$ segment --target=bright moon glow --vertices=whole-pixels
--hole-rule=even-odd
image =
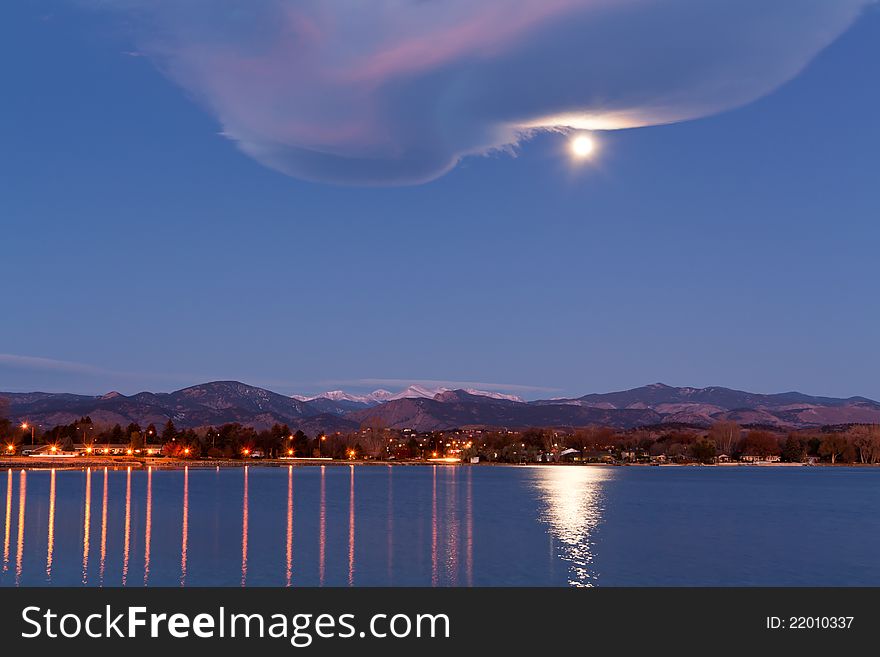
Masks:
[[[595,149],[595,145],[594,141],[590,136],[582,134],[574,138],[570,144],[573,155],[579,159],[585,159],[591,156]]]

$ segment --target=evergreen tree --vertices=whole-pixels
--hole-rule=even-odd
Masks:
[[[164,426],[161,437],[163,443],[167,443],[171,442],[176,439],[177,435],[177,431],[173,422],[170,418]]]

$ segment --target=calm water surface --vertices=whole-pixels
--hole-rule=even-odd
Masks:
[[[565,586],[688,585],[880,585],[880,470],[863,468],[631,468],[582,467],[330,466],[320,467],[160,470],[0,470],[0,529],[3,543],[0,585],[175,586],[197,585],[296,586],[408,585],[439,586],[538,585]]]

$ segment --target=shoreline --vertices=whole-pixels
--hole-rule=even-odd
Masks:
[[[543,463],[449,462],[378,460],[359,460],[355,461],[310,459],[292,461],[288,459],[262,459],[249,461],[234,459],[211,459],[143,458],[121,457],[55,458],[17,457],[0,457],[0,469],[27,470],[65,469],[80,470],[88,468],[181,470],[185,468],[206,469],[230,469],[248,467],[305,467],[328,466],[404,467],[437,465],[461,467],[604,467],[669,468],[687,468],[691,467],[728,469],[733,468],[853,467],[864,468],[878,467],[880,464],[846,463],[721,463],[717,464],[681,463],[652,464],[648,463]]]

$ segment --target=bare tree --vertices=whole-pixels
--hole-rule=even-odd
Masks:
[[[739,426],[736,422],[730,421],[719,421],[712,425],[709,431],[708,438],[714,442],[719,452],[725,454],[730,455],[740,440],[741,431]]]
[[[849,434],[858,457],[859,462],[865,464],[874,464],[880,461],[880,425],[859,425],[851,428]]]
[[[362,436],[361,446],[364,450],[365,454],[375,458],[377,458],[385,456],[388,445],[390,433],[387,428],[386,422],[380,416],[376,415],[368,418],[361,424],[361,429],[365,431]]]
[[[778,455],[781,451],[778,438],[773,434],[767,431],[757,430],[751,430],[747,434],[743,441],[742,446],[743,454],[765,458],[772,455]]]
[[[584,457],[587,451],[603,449],[609,446],[612,441],[614,434],[614,430],[607,427],[588,427],[579,429],[568,439],[571,446],[577,449],[581,452],[581,456]]]
[[[830,458],[831,464],[835,464],[838,457],[842,455],[848,446],[848,443],[845,437],[839,434],[828,434],[823,437],[819,446],[819,454]]]

